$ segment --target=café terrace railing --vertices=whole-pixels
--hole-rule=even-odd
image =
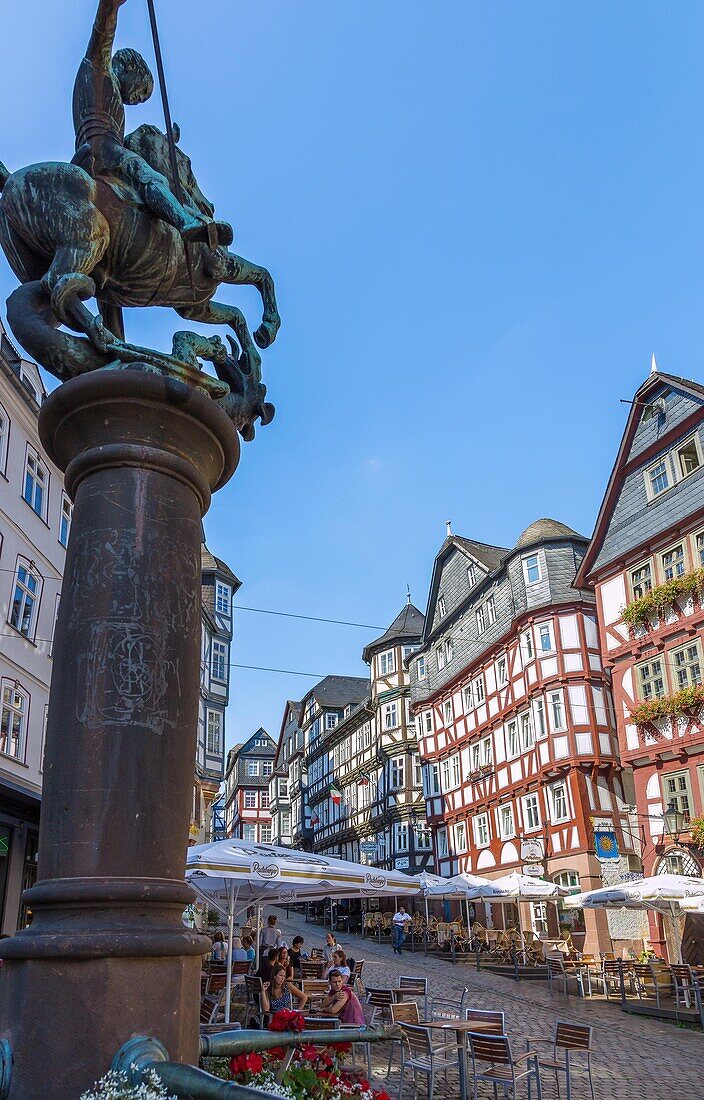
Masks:
[[[169,1061],[168,1050],[156,1039],[138,1035],[125,1043],[113,1060],[112,1069],[126,1074],[132,1086],[144,1083],[148,1071],[155,1071],[168,1091],[182,1100],[281,1100],[276,1095],[234,1082],[228,1082],[194,1066]],[[202,1036],[200,1040],[200,1054],[202,1058],[213,1057],[231,1058],[243,1053],[259,1052],[274,1048],[290,1049],[308,1043],[319,1045],[342,1043],[370,1043],[398,1038],[399,1034],[396,1028],[345,1028],[304,1032],[275,1032],[255,1030],[235,1030]]]

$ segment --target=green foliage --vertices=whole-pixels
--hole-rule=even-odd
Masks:
[[[633,630],[637,626],[648,627],[653,619],[664,617],[667,611],[678,599],[704,595],[704,567],[682,576],[674,578],[661,585],[655,587],[641,597],[628,604],[621,612],[622,617]]]
[[[701,816],[694,819],[690,822],[690,829],[693,841],[696,846],[701,849],[704,849],[704,816]]]
[[[640,726],[667,717],[675,718],[697,713],[704,705],[704,685],[697,685],[681,689],[676,693],[636,704],[631,709],[631,716],[636,725]]]

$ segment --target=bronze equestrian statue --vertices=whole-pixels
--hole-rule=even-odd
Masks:
[[[75,81],[73,110],[77,149],[72,163],[48,162],[29,166],[10,174],[0,166],[0,244],[21,285],[8,299],[7,316],[11,329],[28,354],[61,380],[88,371],[138,361],[178,372],[183,360],[126,342],[121,307],[172,306],[182,319],[230,327],[236,339],[229,337],[233,354],[204,355],[231,392],[220,400],[246,440],[254,436],[253,420],[268,423],[274,414],[261,379],[259,348],[267,348],[281,326],[270,272],[228,250],[233,232],[227,223],[214,221],[214,208],[199,189],[188,157],[174,145],[179,136],[176,126],[169,135],[147,124],[125,137],[125,105],[141,103],[150,97],[154,81],[144,58],[130,49],[112,55],[118,12],[125,0],[100,0],[90,41]],[[253,339],[241,310],[212,299],[221,283],[256,285],[263,300],[263,317]],[[95,297],[99,311],[93,314],[84,303]]]

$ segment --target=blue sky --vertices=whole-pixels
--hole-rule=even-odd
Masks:
[[[432,563],[451,517],[455,533],[510,546],[531,520],[548,514],[590,534],[625,419],[624,404],[646,375],[653,349],[663,370],[700,379],[704,326],[704,80],[704,9],[700,3],[574,3],[372,0],[157,0],[172,108],[202,188],[236,229],[236,250],[273,270],[284,320],[278,343],[265,356],[266,379],[278,416],[244,451],[239,471],[215,500],[206,521],[209,544],[243,579],[240,604],[385,626],[403,605],[407,582],[417,605],[424,609]],[[27,0],[3,7],[5,48],[0,76],[0,159],[10,167],[72,155],[70,92],[92,18],[95,0]],[[243,612],[237,616],[233,662],[318,673],[364,674],[360,648],[375,632]],[[233,669],[228,741],[241,740],[261,724],[276,734],[285,698],[300,698],[314,679]],[[179,320],[166,310],[127,314],[128,337],[166,349]],[[121,11],[120,43],[151,53],[145,0],[129,0]],[[224,290],[256,323],[259,303],[253,290]],[[157,96],[128,116],[129,127],[161,119]],[[13,288],[5,262],[0,265],[0,296]]]

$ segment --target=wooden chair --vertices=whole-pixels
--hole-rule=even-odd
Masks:
[[[693,971],[688,964],[676,964],[669,967],[672,978],[672,983],[674,990],[676,1011],[678,1011],[682,1002],[687,1010],[697,1001],[697,988],[695,984]]]
[[[503,1011],[487,1010],[482,1010],[471,1008],[464,1009],[464,1017],[466,1021],[481,1024],[482,1033],[486,1032],[492,1034],[505,1035],[505,1015]]]
[[[566,996],[568,992],[568,983],[570,980],[575,981],[579,990],[581,997],[585,996],[584,976],[581,970],[577,968],[568,970],[565,965],[564,956],[560,953],[549,954],[546,961],[547,965],[548,987],[550,988],[553,982],[561,982],[563,985],[563,991]]]
[[[436,935],[437,947],[439,951],[449,950],[450,945],[449,922],[437,922],[436,927]]]
[[[315,960],[319,963],[324,961],[324,954],[322,948],[312,948],[310,954],[311,960]]]
[[[248,960],[244,960],[240,961],[233,961],[232,966],[231,973],[233,977],[237,976],[248,975],[251,971],[251,962]]]
[[[417,1002],[412,1001],[407,1002],[395,1003],[390,1006],[391,1020],[392,1024],[408,1023],[418,1025],[420,1021]],[[392,1058],[396,1047],[402,1043],[402,1039],[393,1039],[390,1044],[389,1058],[386,1077],[389,1077],[391,1072]]]
[[[217,996],[207,994],[201,997],[200,1012],[200,1023],[207,1025],[213,1024],[216,1022],[221,1003],[221,998],[218,994]]]
[[[661,1008],[661,999],[672,994],[672,979],[668,968],[660,964],[646,963],[642,964],[634,963],[633,970],[635,987],[639,1000],[655,999],[657,1009]]]
[[[356,992],[358,996],[365,996],[365,989],[362,977],[362,972],[365,961],[364,959],[355,961],[355,962],[349,983]]]
[[[399,989],[406,991],[410,994],[414,994],[423,998],[424,1008],[424,1016],[427,1017],[428,1009],[428,981],[427,977],[407,976],[399,976],[398,983]]]
[[[553,1048],[552,1058],[545,1058],[538,1054],[540,1068],[552,1069],[555,1073],[558,1096],[560,1095],[559,1074],[564,1072],[565,1078],[567,1100],[571,1100],[571,1055],[576,1054],[586,1054],[586,1066],[592,1098],[594,1100],[594,1088],[591,1069],[592,1039],[592,1027],[566,1022],[557,1022],[554,1038],[530,1037],[526,1039],[527,1049],[530,1053],[533,1044],[543,1043],[552,1044]],[[558,1056],[561,1051],[564,1057]]]
[[[318,978],[313,979],[304,979],[301,984],[302,986],[302,991],[310,997],[327,993],[329,989],[329,981]]]
[[[309,979],[320,979],[324,965],[324,960],[300,959],[300,976],[302,981]]]
[[[366,1002],[372,1009],[369,1024],[372,1028],[377,1021],[391,1023],[391,1008],[394,1003],[394,996],[391,990],[379,988],[375,988],[367,987],[366,996]]]
[[[226,973],[219,971],[210,973],[206,986],[206,994],[210,996],[215,996],[220,994],[225,989],[226,983]]]
[[[376,934],[377,926],[377,914],[369,912],[364,915],[363,927],[362,932],[363,936]]]
[[[437,998],[431,999],[430,1020],[460,1020],[464,1018],[465,1006],[466,999],[469,993],[468,987],[465,987],[459,1005],[453,1001],[447,999]]]
[[[327,1017],[318,1016],[314,1017],[304,1017],[305,1026],[303,1030],[310,1031],[332,1030],[340,1028],[340,1021],[338,1017]]]
[[[604,958],[602,962],[602,968],[601,972],[604,991],[608,1001],[614,994],[620,1001],[621,995],[621,974],[623,970],[624,988],[627,984],[632,993],[633,992],[632,967],[615,958]]]
[[[435,1077],[438,1072],[444,1073],[447,1078],[447,1070],[459,1068],[459,1051],[449,1053],[446,1047],[435,1047],[432,1042],[430,1030],[422,1026],[410,1024],[399,1024],[403,1041],[401,1046],[402,1056],[398,1100],[402,1100],[404,1079],[406,1069],[412,1069],[414,1076],[414,1084],[418,1072],[428,1075],[428,1099],[433,1100],[435,1084]],[[414,1096],[419,1095],[414,1086]]]
[[[489,1083],[496,1089],[500,1084],[507,1099],[510,1090],[512,1100],[517,1100],[516,1086],[519,1081],[527,1079],[529,1097],[532,1083],[535,1082],[538,1100],[542,1097],[538,1055],[534,1052],[529,1051],[516,1057],[512,1055],[509,1040],[505,1035],[498,1035],[469,1032],[468,1037],[473,1078],[474,1096],[476,1100],[478,1083],[483,1080]],[[489,1069],[481,1069],[478,1063],[489,1063]]]
[[[261,996],[263,985],[262,979],[256,976],[247,974],[244,976],[245,992],[245,1025],[248,1026],[250,1019],[254,1019],[262,1029],[264,1025],[264,1015],[261,1002]]]

